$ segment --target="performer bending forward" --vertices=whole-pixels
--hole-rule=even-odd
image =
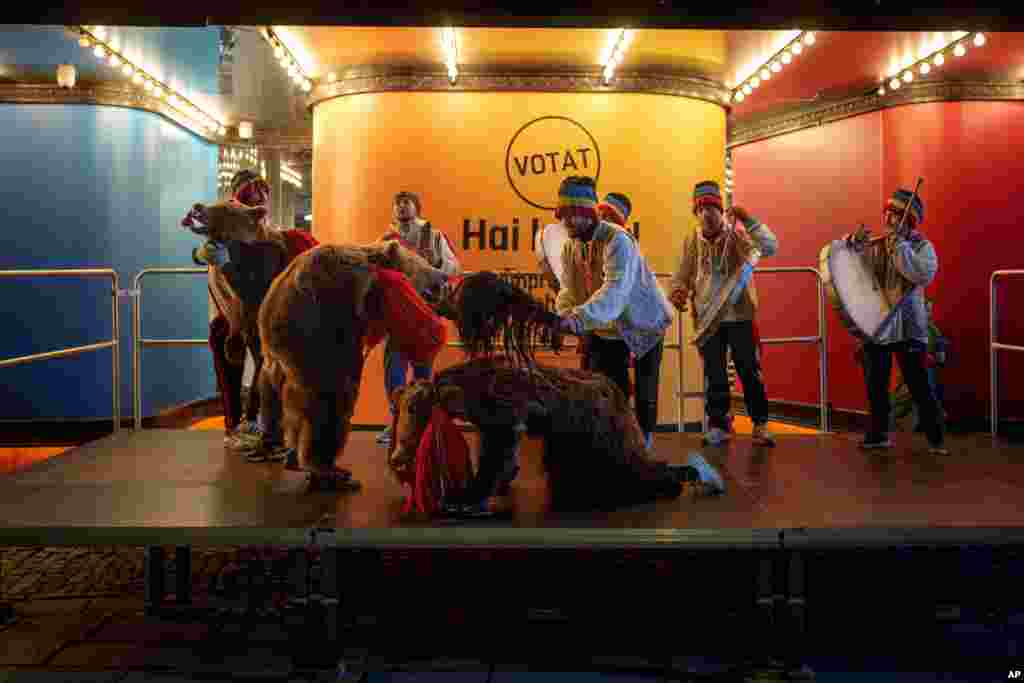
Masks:
[[[728,416],[731,400],[730,387],[726,364],[727,348],[731,350],[735,365],[743,385],[746,408],[753,423],[753,440],[760,445],[774,445],[774,437],[767,431],[768,411],[766,395],[757,354],[753,322],[757,309],[757,299],[753,281],[753,271],[760,258],[776,254],[778,241],[773,233],[741,207],[733,207],[725,218],[719,185],[711,180],[696,184],[694,195],[694,213],[700,218],[700,228],[684,238],[679,267],[672,281],[671,301],[680,312],[687,310],[687,300],[693,298],[694,342],[702,356],[706,386],[705,409],[709,419],[709,429],[703,440],[710,445],[719,445],[730,438]],[[734,217],[746,227],[745,231],[728,225],[725,219]]]
[[[863,230],[844,236],[847,243],[860,249],[888,300],[895,303],[896,309],[888,322],[875,335],[876,342],[864,344],[857,352],[863,363],[871,416],[871,428],[861,446],[867,449],[884,449],[892,446],[888,437],[890,416],[889,388],[893,353],[897,358],[902,374],[917,407],[932,454],[948,455],[944,445],[944,419],[929,382],[924,360],[929,343],[929,315],[923,291],[934,279],[938,269],[937,255],[933,245],[919,230],[923,217],[923,202],[907,190],[898,189],[887,203],[884,212],[885,222],[890,231],[883,239],[868,241],[870,231]],[[902,230],[896,230],[909,201],[910,207]]]

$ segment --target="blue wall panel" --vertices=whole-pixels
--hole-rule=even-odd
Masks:
[[[217,147],[151,113],[113,107],[0,104],[0,206],[3,212],[0,269],[96,267],[116,269],[126,290],[142,267],[191,267],[190,250],[198,241],[180,227],[180,220],[191,203],[216,200]],[[100,280],[34,279],[0,279],[5,324],[0,335],[0,359],[96,342],[110,337],[111,309],[108,284]],[[78,356],[0,369],[0,420],[43,418],[108,418],[111,413],[111,351],[105,350]],[[215,381],[208,347],[151,348],[143,351],[143,413],[148,416],[168,407],[216,394]],[[208,335],[206,281],[203,275],[149,276],[144,282],[143,335],[149,338],[204,338]],[[136,29],[136,39],[164,51],[159,56],[208,89],[216,85],[217,33],[211,29],[159,31]],[[131,308],[127,300],[120,303],[122,416],[131,415]],[[0,57],[7,60],[13,48],[19,64],[30,63],[35,50],[46,51],[46,31],[16,33],[0,32]],[[55,39],[65,40],[57,29],[50,31]],[[11,34],[22,37],[12,47]]]

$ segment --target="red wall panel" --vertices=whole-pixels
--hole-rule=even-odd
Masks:
[[[1018,189],[1024,182],[1024,130],[1014,124],[1024,117],[1024,102],[972,102],[968,103],[934,103],[899,107],[733,149],[737,201],[770,224],[780,237],[780,257],[762,265],[816,265],[821,247],[862,221],[878,231],[882,203],[897,185],[912,189],[917,176],[923,177],[922,195],[926,210],[924,230],[935,245],[940,260],[939,273],[926,293],[935,300],[935,321],[954,342],[954,351],[945,374],[947,408],[954,420],[980,418],[989,414],[988,289],[992,270],[1024,268],[1024,206]],[[762,299],[760,323],[766,337],[813,334],[812,293],[793,275],[765,275],[757,280]],[[809,351],[781,345],[765,353],[765,373],[771,398],[810,403],[817,398],[817,383]],[[831,401],[837,408],[867,410],[861,370],[852,362],[853,339],[829,310],[829,364]],[[1000,341],[1024,346],[1024,278],[1017,278],[999,287],[1001,313],[997,336]],[[1001,416],[1024,416],[1024,354],[1001,352]]]
[[[761,267],[806,266],[817,268],[820,251],[825,244],[856,228],[859,222],[876,222],[881,210],[881,115],[875,113],[733,149],[735,187],[734,200],[770,226],[780,239],[778,256],[762,261]],[[759,324],[763,337],[770,338],[816,335],[817,331],[816,284],[812,274],[759,274],[756,279],[760,303]],[[818,402],[818,359],[813,347],[787,344],[767,347],[763,359],[769,398],[805,403]],[[866,398],[861,369],[853,362],[854,341],[828,305],[827,309],[829,400],[836,408],[866,410]]]

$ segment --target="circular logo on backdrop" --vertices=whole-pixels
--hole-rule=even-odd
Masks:
[[[556,210],[558,187],[563,179],[570,176],[589,176],[598,181],[601,168],[600,154],[596,140],[581,124],[566,117],[556,116],[545,116],[529,122],[520,128],[509,142],[506,153],[506,172],[511,186],[518,196],[533,207],[544,210]]]

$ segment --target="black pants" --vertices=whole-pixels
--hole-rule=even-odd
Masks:
[[[700,349],[703,361],[706,386],[705,409],[711,428],[727,429],[727,418],[731,404],[731,394],[727,368],[727,350],[731,350],[736,369],[744,387],[744,399],[748,414],[754,424],[765,424],[768,420],[768,405],[753,335],[752,321],[722,322],[719,328]]]
[[[658,407],[658,389],[664,344],[663,338],[657,345],[636,361],[636,390],[634,398],[635,411],[641,428],[645,436],[653,432],[657,425]],[[630,388],[629,364],[630,350],[624,341],[603,338],[597,335],[591,335],[588,359],[590,371],[606,375],[621,389],[628,399],[631,393]]]
[[[864,345],[864,360],[865,378],[871,413],[871,436],[880,436],[889,433],[891,407],[889,391],[892,365],[892,355],[895,354],[905,381],[920,415],[921,423],[930,444],[934,446],[942,445],[944,440],[944,420],[934,393],[929,382],[924,362],[926,347],[919,341],[905,341],[886,345],[868,344]]]

